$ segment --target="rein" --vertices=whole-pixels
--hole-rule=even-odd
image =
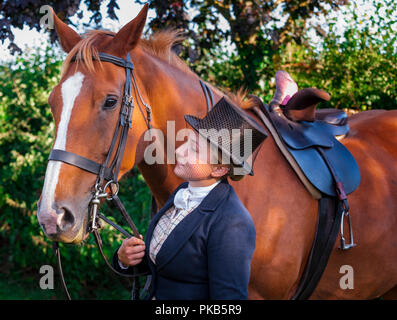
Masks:
[[[145,106],[147,114],[147,126],[150,131],[151,111],[151,107],[143,101],[133,73],[134,66],[128,53],[125,60],[121,58],[105,53],[98,53],[98,57],[100,61],[109,62],[126,69],[126,81],[124,87],[124,91],[118,124],[114,134],[112,140],[105,162],[101,164],[71,152],[58,149],[52,149],[48,160],[59,161],[75,166],[79,168],[97,175],[97,179],[94,187],[95,191],[89,205],[89,210],[91,219],[88,229],[88,233],[93,233],[98,248],[106,264],[112,271],[121,276],[133,278],[132,291],[132,300],[138,299],[139,287],[139,283],[136,278],[148,274],[146,273],[138,273],[136,267],[133,268],[134,273],[131,275],[121,273],[114,269],[104,254],[102,248],[102,241],[97,229],[101,227],[98,218],[109,224],[128,238],[135,236],[139,238],[139,233],[135,225],[118,196],[119,187],[118,180],[118,176],[125,149],[129,129],[132,128],[132,117],[134,106],[134,100],[132,94],[132,85],[135,88],[141,103]],[[97,211],[101,198],[111,201],[120,212],[130,227],[133,233],[132,235]],[[62,271],[61,258],[58,242],[53,242],[53,248],[56,255],[59,272],[61,277],[64,290],[69,300],[71,300]],[[116,141],[120,134],[120,139],[117,147],[115,156],[110,166],[108,166],[112,154],[116,147]],[[110,191],[110,195],[105,191],[108,187]],[[101,187],[106,179],[107,182],[103,188]],[[76,61],[76,57],[73,57],[71,61]]]

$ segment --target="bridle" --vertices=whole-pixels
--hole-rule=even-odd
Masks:
[[[134,66],[128,53],[125,60],[121,58],[105,53],[98,53],[97,57],[93,57],[93,59],[112,63],[118,66],[125,68],[126,77],[118,124],[113,136],[111,144],[105,162],[101,164],[94,161],[71,152],[58,149],[53,149],[50,154],[48,160],[56,161],[60,161],[74,166],[97,175],[97,177],[92,198],[89,205],[90,218],[91,220],[88,225],[88,232],[93,234],[99,250],[106,264],[112,271],[121,276],[133,278],[132,291],[132,299],[138,299],[139,289],[139,283],[136,278],[148,274],[146,273],[138,273],[136,267],[133,268],[133,274],[123,274],[114,269],[104,254],[102,248],[102,241],[98,232],[99,225],[98,218],[107,223],[119,231],[128,238],[135,236],[139,238],[139,233],[135,225],[118,196],[119,187],[118,180],[118,176],[125,149],[129,129],[132,128],[132,117],[134,106],[134,100],[132,94],[132,88],[134,85],[135,91],[141,102],[145,107],[147,115],[147,126],[150,133],[151,111],[151,107],[144,102],[139,91],[134,74]],[[120,212],[133,232],[133,235],[98,212],[98,208],[101,198],[111,201]],[[64,289],[69,301],[71,298],[64,279],[58,242],[54,242],[53,246],[57,259],[58,267]],[[114,158],[110,166],[108,166],[112,154],[116,147],[116,142],[119,135],[120,137]],[[76,57],[72,57],[71,61],[77,61]],[[109,186],[110,194],[105,191]],[[106,179],[105,187],[101,188]]]
[[[144,106],[146,110],[146,117],[147,127],[150,134],[151,124],[151,107],[143,101],[134,74],[134,66],[128,53],[125,60],[121,58],[105,53],[100,52],[92,59],[112,63],[118,66],[125,68],[126,77],[120,113],[117,127],[114,133],[110,147],[105,162],[101,164],[72,152],[56,149],[51,150],[48,160],[56,161],[60,161],[97,175],[97,177],[92,198],[89,205],[90,218],[91,220],[88,225],[88,232],[93,234],[100,253],[108,267],[115,273],[121,276],[132,278],[132,299],[135,300],[139,299],[139,281],[136,279],[141,276],[149,275],[143,291],[147,291],[151,279],[149,273],[139,273],[137,267],[133,267],[133,274],[123,274],[114,269],[104,254],[102,248],[102,241],[98,231],[99,225],[98,218],[109,224],[128,238],[135,236],[139,238],[139,233],[135,225],[118,196],[119,187],[118,180],[118,176],[125,149],[129,129],[132,128],[132,117],[134,106],[134,100],[132,94],[132,87],[134,86],[136,95]],[[105,198],[113,203],[116,208],[120,211],[133,233],[132,235],[124,229],[99,212],[98,208],[101,198]],[[58,268],[65,293],[70,301],[71,299],[64,277],[62,268],[60,252],[58,242],[53,242],[53,247],[57,260]],[[204,82],[200,80],[200,84],[205,96],[207,107],[207,112],[211,109],[214,103],[213,95],[211,90]],[[110,166],[108,166],[112,154],[116,146],[116,142],[119,135],[120,137],[115,156]],[[75,55],[71,60],[72,62],[77,60]],[[109,186],[110,195],[105,191]],[[106,179],[105,187],[101,188]],[[111,187],[115,186],[115,192]],[[152,197],[152,206],[154,200]]]

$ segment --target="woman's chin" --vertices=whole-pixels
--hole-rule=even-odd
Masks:
[[[181,165],[177,164],[174,168],[174,174],[178,177],[184,180],[186,180],[186,177],[185,177],[183,169],[182,170]]]

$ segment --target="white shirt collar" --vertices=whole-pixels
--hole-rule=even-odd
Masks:
[[[208,195],[208,193],[220,183],[220,180],[210,185],[203,187],[193,187],[189,184],[187,188],[179,189],[174,198],[174,206],[179,209],[185,210],[189,210],[199,205],[204,198]]]
[[[220,180],[218,180],[218,181],[210,185],[202,187],[193,187],[189,182],[188,187],[189,191],[193,194],[208,194],[214,187],[220,183]]]

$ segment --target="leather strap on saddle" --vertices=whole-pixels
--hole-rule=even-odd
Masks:
[[[317,286],[325,269],[332,251],[339,231],[339,227],[341,222],[341,218],[343,214],[343,207],[340,202],[331,197],[324,196],[319,200],[318,213],[318,217],[315,238],[303,273],[300,279],[299,284],[291,300],[305,300],[310,298]]]

